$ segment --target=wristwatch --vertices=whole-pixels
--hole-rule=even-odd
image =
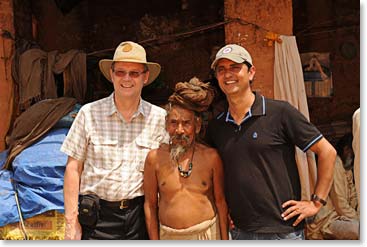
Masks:
[[[325,199],[322,199],[315,194],[312,194],[311,197],[311,201],[317,201],[320,202],[324,207],[327,203],[327,201],[323,200]]]

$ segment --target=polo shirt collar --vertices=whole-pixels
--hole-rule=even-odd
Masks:
[[[109,111],[107,112],[108,116],[112,116],[113,114],[118,113],[117,108],[114,101],[114,93],[113,93],[108,97],[108,101],[107,101],[109,105],[108,107]],[[139,102],[138,109],[136,113],[134,113],[134,117],[138,116],[140,114],[145,117],[147,114],[147,102],[145,102],[141,97]]]
[[[250,111],[252,114],[252,116],[261,116],[266,114],[266,110],[265,97],[262,95],[256,92],[254,92],[255,96],[255,100],[252,106],[251,107]]]
[[[242,123],[252,116],[262,116],[266,114],[266,110],[265,97],[262,95],[256,92],[253,92],[255,96],[255,99],[249,111],[241,122]],[[230,114],[230,113],[228,108],[225,120],[227,122],[235,122]]]

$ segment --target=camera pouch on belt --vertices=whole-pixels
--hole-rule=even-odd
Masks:
[[[87,194],[89,195],[80,195],[79,212],[78,219],[80,224],[83,225],[90,227],[94,227],[96,224],[99,217],[99,211],[100,207],[99,202],[99,198],[97,195],[91,194]]]

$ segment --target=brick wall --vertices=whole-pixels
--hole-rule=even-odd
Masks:
[[[252,86],[254,90],[258,90],[267,97],[273,98],[273,77],[274,57],[275,55],[273,46],[269,46],[264,40],[267,30],[276,33],[286,35],[291,35],[293,26],[292,7],[292,0],[286,0],[277,1],[269,0],[264,0],[260,2],[257,0],[239,1],[233,0],[225,0],[225,5],[224,9],[225,13],[224,19],[233,18],[239,18],[247,22],[255,25],[250,24],[246,25],[234,22],[226,26],[225,31],[226,43],[236,43],[245,47],[251,54],[256,71],[255,79]]]
[[[13,0],[0,0],[0,34],[3,33],[0,37],[0,117],[0,151],[5,150],[5,137],[10,125],[11,118],[13,105],[13,83],[11,75],[11,66],[12,58],[11,60],[12,53],[14,49],[14,41],[4,35],[4,29],[10,32],[13,37],[14,35],[13,8]]]

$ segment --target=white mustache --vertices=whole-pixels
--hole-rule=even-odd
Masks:
[[[183,140],[187,142],[191,139],[187,136],[185,135],[184,135],[174,135],[170,137],[170,142],[172,143],[173,140]]]

